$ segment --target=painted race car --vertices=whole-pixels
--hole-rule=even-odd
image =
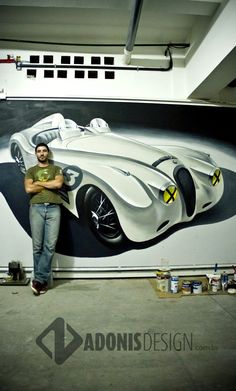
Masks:
[[[77,125],[73,120],[64,118],[60,113],[55,113],[41,120],[31,127],[12,135],[9,146],[11,155],[23,173],[30,167],[36,164],[34,149],[37,144],[41,142],[47,143],[51,151],[51,160],[56,164],[62,167],[65,181],[61,194],[64,206],[79,218],[83,216],[96,236],[106,244],[116,245],[127,239],[134,242],[144,242],[159,236],[171,227],[181,222],[191,221],[197,214],[206,211],[214,206],[221,198],[224,188],[223,177],[220,169],[208,154],[183,147],[169,146],[159,148],[113,133],[106,122],[100,118],[95,118],[86,126]]]

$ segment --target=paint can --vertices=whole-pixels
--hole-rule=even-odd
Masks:
[[[178,288],[179,278],[178,276],[171,276],[171,293],[176,293],[178,292]]]
[[[214,275],[211,279],[211,289],[213,293],[217,293],[218,289],[219,291],[221,287],[221,276],[219,275]]]
[[[186,280],[182,282],[182,293],[185,295],[191,294],[191,282],[187,280]]]
[[[217,287],[217,283],[216,285],[213,281],[211,284],[211,289],[213,293],[217,293],[217,289],[218,291]]]
[[[192,290],[193,294],[201,294],[202,292],[202,281],[193,281],[192,286]]]
[[[166,269],[158,269],[156,273],[157,283],[157,290],[161,292],[169,292],[170,278],[170,270]]]

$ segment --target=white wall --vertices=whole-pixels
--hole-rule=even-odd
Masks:
[[[88,79],[87,72],[85,68],[85,79],[79,79],[74,78],[74,69],[68,69],[67,79],[57,79],[57,69],[54,70],[54,79],[44,78],[44,68],[37,69],[37,74],[35,79],[27,77],[27,71],[25,67],[20,70],[16,70],[16,64],[0,64],[0,91],[4,90],[2,97],[20,97],[70,97],[101,98],[132,99],[171,100],[184,100],[186,95],[183,68],[174,68],[170,71],[142,71],[114,70],[115,74],[115,79],[110,80],[105,78],[105,70],[100,69],[98,64],[98,79]],[[12,55],[13,57],[20,56],[23,62],[29,62],[31,55],[39,55],[43,64],[43,55],[54,55],[54,64],[61,64],[61,56],[66,55],[71,57],[71,64],[73,64],[74,55],[84,57],[84,65],[91,65],[91,55],[80,53],[59,53],[34,51],[6,50],[5,49],[0,52],[0,59],[7,58],[7,55]],[[161,66],[165,68],[168,66],[168,61],[163,62],[157,57],[153,63],[153,67],[157,67]],[[124,66],[123,61],[123,56],[115,56],[114,66]],[[101,55],[101,65],[104,65],[103,59],[107,55]],[[140,59],[133,57],[134,63],[138,63]],[[112,57],[110,54],[106,57]]]
[[[104,80],[104,70],[98,70],[98,79],[74,79],[74,69],[68,70],[68,78],[59,80],[56,76],[52,79],[43,78],[43,68],[37,69],[37,75],[35,79],[27,77],[27,69],[17,70],[15,64],[0,64],[0,97],[9,99],[14,98],[55,98],[122,99],[184,101],[186,96],[186,82],[183,67],[177,67],[168,72],[151,72],[115,70],[115,80]],[[171,267],[193,267],[197,269],[212,265],[216,262],[222,265],[230,265],[234,262],[235,254],[234,244],[235,217],[219,223],[201,226],[192,226],[182,230],[178,230],[172,235],[158,244],[145,249],[135,250],[111,257],[97,259],[68,257],[57,254],[54,260],[54,268],[81,270],[90,269],[106,269],[117,270],[137,268],[146,268],[154,269],[161,264],[162,260],[166,259]],[[0,263],[0,268],[5,267],[11,259],[20,258],[25,266],[32,267],[31,239],[15,219],[3,197],[0,197],[0,204],[4,211],[0,231],[2,257]],[[232,170],[235,166],[235,156],[218,146],[204,145],[200,143],[198,149],[213,152],[213,157],[221,167]],[[20,56],[22,61],[29,61],[30,55],[40,55],[41,60],[44,54],[53,55],[55,64],[60,64],[62,55],[81,55],[77,53],[66,53],[34,52],[15,50],[1,50],[0,58],[6,58],[10,53],[13,57]],[[8,149],[1,151],[0,162],[12,161]],[[164,134],[159,134],[160,139],[156,138],[154,143],[168,143],[173,144],[173,139],[166,140]],[[183,139],[181,143],[191,147],[197,140]],[[115,66],[123,66],[122,56],[115,56]],[[91,54],[81,54],[84,58],[87,65],[91,65]],[[3,224],[3,219],[7,224]]]

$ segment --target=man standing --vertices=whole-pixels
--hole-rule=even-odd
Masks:
[[[63,176],[61,168],[48,162],[50,150],[47,144],[41,143],[35,147],[35,153],[39,164],[28,169],[25,176],[25,190],[30,196],[30,205],[29,216],[31,229],[33,248],[34,274],[34,278],[32,282],[31,287],[35,295],[41,294],[47,292],[47,284],[50,277],[51,269],[51,264],[55,249],[59,233],[61,212],[60,205],[62,201],[57,191],[63,186]]]

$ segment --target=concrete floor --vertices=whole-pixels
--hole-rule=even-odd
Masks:
[[[142,279],[74,280],[55,280],[53,289],[38,297],[33,295],[29,286],[0,286],[1,319],[0,324],[1,337],[0,352],[0,391],[73,390],[85,391],[110,390],[118,391],[161,390],[235,390],[236,374],[235,366],[236,360],[236,329],[235,324],[236,314],[235,295],[211,295],[176,298],[159,298],[150,279]]]

